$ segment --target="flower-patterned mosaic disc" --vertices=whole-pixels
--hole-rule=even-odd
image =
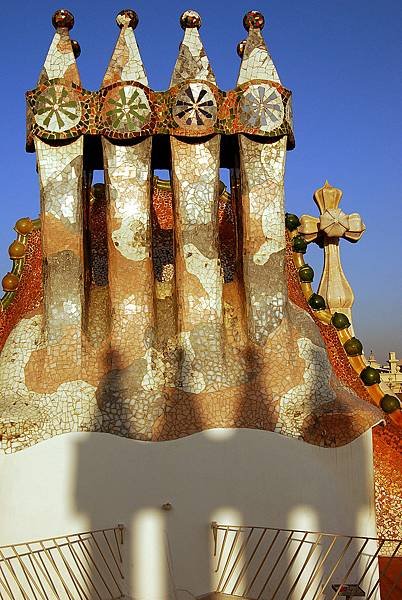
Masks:
[[[284,111],[283,102],[280,94],[276,88],[272,86],[261,84],[253,84],[246,89],[240,101],[240,120],[247,128],[258,128],[265,132],[269,132],[279,127],[283,121],[284,115]]]
[[[107,125],[118,131],[139,132],[148,121],[151,115],[151,111],[147,97],[145,93],[141,88],[133,86],[124,86],[112,90],[107,96],[105,100],[104,119]]]
[[[173,108],[173,115],[174,119],[179,126],[186,128],[195,129],[208,128],[214,126],[217,116],[217,107],[215,98],[211,90],[202,83],[193,82],[182,87],[177,96],[175,104]]]
[[[53,85],[47,89],[39,96],[36,107],[35,114],[35,120],[38,125],[44,129],[52,132],[59,133],[67,131],[76,126],[80,122],[82,112],[81,105],[74,91],[61,85]]]

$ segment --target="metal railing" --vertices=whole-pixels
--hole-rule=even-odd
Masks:
[[[115,528],[98,530],[39,540],[0,547],[0,600],[93,600],[116,600],[123,597],[122,584],[124,578],[122,565],[123,525]]]
[[[402,549],[402,540],[382,539],[263,527],[222,525],[214,522],[212,526],[214,545],[216,592],[254,600],[334,600],[338,598],[353,598],[359,596],[368,600],[401,600],[402,568],[399,562],[397,572],[390,584],[388,574],[391,565]],[[381,550],[386,547],[393,550],[383,561],[381,573],[378,564]]]

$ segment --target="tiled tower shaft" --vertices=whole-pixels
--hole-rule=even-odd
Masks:
[[[172,169],[175,221],[176,267],[176,286],[179,336],[183,344],[183,350],[194,355],[190,340],[192,330],[205,330],[209,344],[203,348],[199,348],[192,358],[206,364],[211,360],[211,352],[218,357],[223,357],[223,318],[222,299],[223,277],[219,259],[218,238],[219,159],[220,147],[220,136],[216,135],[204,143],[191,143],[172,138],[171,142],[172,156]]]
[[[151,196],[150,181],[151,151],[152,139],[148,138],[134,146],[117,146],[103,138],[103,146],[105,169],[105,177],[108,200],[108,224],[109,289],[111,324],[111,360],[112,368],[124,368],[144,355],[153,342],[154,328],[154,279],[151,252],[151,237],[150,210]]]
[[[220,149],[221,135],[215,135],[207,139],[182,139],[171,136],[172,170],[175,222],[176,284],[178,339],[183,351],[179,365],[178,384],[190,392],[201,392],[209,385],[205,373],[218,368],[223,370],[223,276],[219,257],[218,218]],[[180,99],[175,110],[176,122],[187,129],[189,137],[193,137],[199,127],[204,127],[215,114],[215,103],[207,83],[215,85],[216,81],[198,32],[201,22],[199,15],[191,10],[182,15],[181,24],[185,32],[171,80],[171,88],[178,86]],[[208,344],[193,343],[198,339],[208,340]]]
[[[243,237],[243,273],[246,298],[247,325],[249,338],[255,343],[264,345],[270,335],[281,323],[287,299],[287,287],[285,275],[285,249],[286,245],[284,219],[284,177],[286,153],[286,137],[275,142],[267,143],[256,142],[240,134],[241,185]]]
[[[252,139],[240,133],[239,138],[241,182],[241,207],[243,238],[242,242],[243,254],[243,272],[246,301],[247,331],[249,339],[258,344],[264,346],[269,338],[281,323],[287,301],[287,289],[285,273],[285,249],[286,245],[284,215],[284,179],[287,143],[286,135],[276,139]],[[283,118],[283,110],[276,85],[281,85],[278,74],[261,34],[264,23],[261,14],[250,12],[245,19],[245,25],[248,30],[248,37],[245,43],[237,86],[245,85],[249,86],[243,100],[243,109],[263,130],[268,131],[274,128],[276,123]],[[264,80],[264,84],[256,82]]]
[[[44,301],[46,332],[49,343],[55,342],[67,335],[74,335],[78,353],[84,306],[84,268],[83,245],[83,140],[82,137],[68,145],[60,147],[52,147],[39,139],[35,139],[41,190],[42,245],[44,256]]]
[[[36,137],[34,141],[37,158],[41,195],[41,220],[44,280],[44,306],[45,314],[44,329],[45,337],[50,345],[58,343],[64,339],[67,346],[72,349],[73,355],[68,359],[80,364],[82,345],[81,340],[84,311],[84,279],[83,220],[83,137],[62,146],[52,145]],[[73,21],[72,15],[65,11],[67,18],[66,23],[55,23],[57,29],[39,79],[39,85],[49,86],[42,102],[38,107],[38,122],[55,131],[67,129],[79,119],[79,108],[73,95],[69,96],[61,86],[81,85],[73,50],[68,31]]]
[[[103,136],[102,142],[106,189],[108,202],[107,215],[108,267],[110,314],[110,362],[112,368],[125,369],[135,360],[145,357],[154,343],[155,314],[154,307],[154,279],[151,248],[151,160],[152,138],[148,137],[140,142],[129,145],[113,143]],[[147,79],[133,31],[137,23],[136,15],[132,11],[126,10],[118,14],[117,22],[121,29],[118,40],[103,81],[103,87],[133,81],[143,85],[148,85]],[[138,112],[129,112],[136,101],[136,93],[129,87],[120,87],[120,94],[110,104],[117,109],[113,115],[121,127],[131,128]]]

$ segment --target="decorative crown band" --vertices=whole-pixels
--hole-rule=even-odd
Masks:
[[[34,90],[27,92],[28,118],[27,149],[33,151],[33,135],[48,141],[75,138],[83,134],[100,135],[116,140],[126,140],[158,134],[168,134],[180,136],[198,137],[219,133],[228,135],[242,133],[258,136],[273,137],[288,135],[288,148],[294,148],[291,99],[291,92],[276,82],[261,80],[254,80],[228,92],[223,92],[208,81],[191,80],[162,92],[155,92],[142,84],[134,81],[118,82],[94,92],[89,91],[75,85],[66,86],[64,82],[55,80],[48,84],[41,84]]]

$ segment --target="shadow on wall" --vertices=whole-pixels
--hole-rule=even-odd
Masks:
[[[205,431],[186,438],[167,442],[139,442],[105,434],[81,434],[74,436],[74,458],[76,469],[75,510],[88,518],[91,530],[123,524],[127,527],[125,549],[127,596],[134,598],[159,598],[203,595],[217,588],[212,568],[213,556],[211,521],[233,525],[259,525],[282,528],[320,530],[358,535],[375,535],[372,500],[371,453],[371,437],[369,432],[348,446],[334,450],[318,448],[266,431],[239,429]],[[248,549],[240,556],[236,569],[248,562]],[[285,581],[282,590],[285,598],[291,587]],[[288,560],[293,555],[288,547]],[[305,558],[302,551],[298,559]]]

